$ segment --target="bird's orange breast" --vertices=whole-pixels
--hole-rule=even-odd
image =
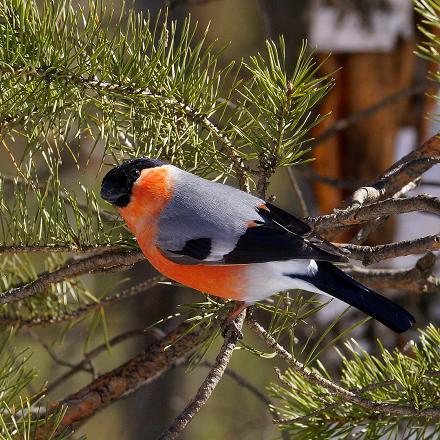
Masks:
[[[239,300],[245,295],[245,266],[239,265],[230,266],[220,265],[186,265],[178,264],[167,259],[155,245],[155,241],[158,231],[158,220],[161,212],[166,206],[173,194],[173,185],[171,171],[165,166],[143,170],[141,176],[133,187],[130,203],[126,207],[118,210],[135,236],[145,256],[158,271],[169,278],[187,286],[206,293],[225,298]]]

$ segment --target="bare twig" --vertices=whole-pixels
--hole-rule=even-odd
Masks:
[[[125,332],[114,337],[107,342],[100,345],[89,351],[84,354],[84,359],[77,363],[72,365],[69,370],[47,386],[45,392],[49,393],[59,386],[71,377],[82,370],[86,369],[90,362],[90,361],[109,348],[134,337],[152,335],[158,340],[164,338],[165,334],[160,330],[156,328],[151,328],[147,330],[143,329],[136,329]]]
[[[416,254],[422,254],[431,251],[440,250],[440,235],[432,235],[412,240],[374,246],[362,246],[350,244],[338,244],[338,247],[350,252],[350,257],[357,259],[362,261],[364,265],[367,265],[384,260],[398,257]]]
[[[204,405],[209,398],[224,374],[237,342],[237,335],[231,332],[226,338],[210,372],[191,401],[165,432],[160,435],[159,440],[168,440],[177,438],[180,434]],[[237,321],[237,328],[241,330],[246,312],[242,312]]]
[[[95,272],[116,267],[129,267],[145,258],[140,251],[131,251],[129,252],[121,251],[119,252],[106,252],[81,259],[77,261],[70,261],[59,269],[52,272],[47,272],[40,274],[36,280],[29,283],[17,286],[5,292],[0,295],[0,304],[4,304],[21,300],[25,298],[36,294],[42,291],[50,285],[82,274]]]
[[[27,330],[26,333],[43,347],[55,363],[61,366],[73,369],[76,365],[72,363],[60,358],[54,351],[51,346],[36,333],[30,330]],[[90,372],[90,367],[88,367],[86,363],[80,366],[80,370],[87,371],[85,372]]]
[[[433,87],[433,82],[426,81],[401,90],[388,96],[387,96],[371,106],[344,119],[340,119],[330,126],[312,142],[312,147],[318,145],[333,136],[340,131],[346,129],[357,122],[370,116],[388,106],[392,105],[401,100],[424,92]]]
[[[297,360],[285,349],[272,338],[261,325],[252,319],[247,321],[251,329],[261,338],[266,342],[268,346],[275,350],[278,356],[287,363],[292,370],[298,373],[308,381],[325,389],[340,398],[342,402],[347,402],[373,412],[377,412],[383,414],[390,414],[409,417],[426,418],[440,418],[440,408],[435,407],[422,409],[403,405],[374,401],[363,397],[357,393],[346,389],[321,375],[315,371],[311,370]]]
[[[297,197],[300,204],[302,216],[304,217],[308,217],[309,213],[303,194],[299,186],[295,175],[292,169],[292,167],[288,166],[287,169],[288,178],[294,192]]]

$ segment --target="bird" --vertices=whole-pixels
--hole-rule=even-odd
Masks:
[[[101,197],[115,207],[136,239],[140,248],[153,267],[170,279],[199,291],[236,302],[235,308],[226,319],[226,325],[231,324],[245,308],[281,291],[298,289],[334,297],[363,312],[397,333],[405,332],[415,324],[415,318],[402,307],[350,277],[334,264],[347,262],[348,258],[338,247],[315,234],[307,223],[260,198],[228,185],[208,180],[158,159],[142,157],[128,160],[113,168],[102,178]]]

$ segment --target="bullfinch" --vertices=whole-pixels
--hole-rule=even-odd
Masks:
[[[115,206],[135,237],[144,255],[157,270],[167,277],[189,287],[215,296],[237,301],[237,307],[228,319],[233,320],[245,307],[283,290],[299,289],[335,297],[367,314],[396,332],[405,332],[415,323],[413,316],[400,306],[356,281],[333,264],[347,261],[347,257],[335,246],[312,233],[310,226],[301,220],[263,200],[233,187],[207,180],[156,159],[136,158],[125,162],[109,171],[102,180],[101,197]]]

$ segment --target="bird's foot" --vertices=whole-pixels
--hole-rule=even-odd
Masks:
[[[249,305],[244,302],[236,302],[233,310],[229,314],[226,318],[222,325],[222,336],[225,338],[229,337],[233,337],[237,340],[239,339],[243,339],[243,334],[241,330],[238,326],[235,320],[246,308]]]
[[[221,329],[223,338],[232,338],[236,340],[243,339],[243,335],[242,331],[238,327],[237,323],[236,323],[234,317],[233,319],[229,319],[229,318],[230,317],[226,318],[222,325]]]

